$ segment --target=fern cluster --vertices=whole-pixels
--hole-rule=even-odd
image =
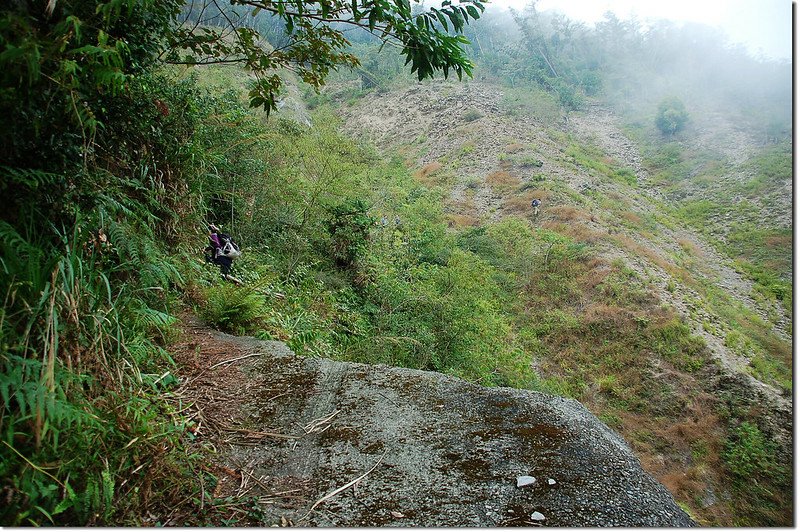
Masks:
[[[5,198],[0,220],[0,420],[0,525],[79,525],[130,522],[137,509],[172,492],[179,455],[162,451],[178,447],[179,430],[162,395],[164,382],[155,379],[172,362],[165,348],[174,320],[169,311],[170,289],[183,283],[175,263],[181,259],[173,247],[181,226],[199,219],[199,209],[187,178],[196,173],[196,161],[202,158],[192,141],[200,116],[213,110],[202,106],[191,82],[174,85],[148,71],[161,44],[158,36],[180,5],[174,2],[55,3],[49,19],[21,4],[0,10],[0,45],[11,52],[0,56],[0,109],[5,121],[0,137],[0,191]]]
[[[0,221],[0,292],[4,298],[1,324],[0,389],[3,405],[0,426],[2,436],[0,476],[7,503],[0,512],[0,521],[7,525],[103,522],[114,513],[115,482],[128,465],[151,454],[152,444],[132,444],[123,455],[118,451],[137,436],[145,436],[164,423],[143,412],[152,406],[149,401],[136,405],[127,395],[148,386],[146,373],[153,370],[166,353],[155,342],[155,331],[168,329],[174,318],[154,307],[159,297],[150,295],[179,280],[174,267],[162,258],[166,255],[149,233],[135,229],[143,222],[134,214],[126,223],[102,210],[94,217],[78,217],[70,232],[62,231],[35,240],[35,224],[28,224],[22,233],[5,221]],[[122,425],[113,411],[124,405]],[[157,430],[167,432],[175,430],[163,425]]]

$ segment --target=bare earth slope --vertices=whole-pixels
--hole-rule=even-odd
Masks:
[[[725,258],[710,246],[698,235],[686,228],[668,228],[661,226],[661,231],[665,233],[664,243],[688,240],[701,251],[705,269],[697,271],[706,280],[716,284],[768,322],[768,309],[760,308],[750,295],[753,291],[753,283],[737,272],[730,264],[730,260]],[[625,163],[635,170],[640,182],[647,182],[648,176],[642,167],[637,149],[621,132],[614,116],[609,110],[594,105],[587,114],[577,116],[572,119],[572,130],[579,136],[599,146],[605,153]],[[730,157],[740,163],[747,154],[748,140],[740,135],[739,143],[728,147]],[[774,331],[776,335],[789,339],[785,332],[788,319],[777,301],[773,309],[779,316]],[[726,363],[730,363],[735,370],[742,371],[747,361],[738,360],[732,353],[719,352],[717,357]],[[669,295],[661,293],[662,300],[671,301],[681,312],[684,316],[688,316],[685,301],[680,300],[680,293]],[[762,212],[782,216],[784,224],[792,208],[787,205],[785,211],[763,208]],[[644,186],[641,193],[653,198],[660,198],[661,194],[656,187]],[[639,210],[648,206],[637,203],[634,207]],[[791,193],[782,197],[786,200],[791,199]]]
[[[203,400],[195,403],[199,441],[213,445],[218,451],[215,467],[221,481],[214,491],[215,496],[256,497],[261,516],[258,525],[353,526],[573,526],[683,527],[695,524],[675,503],[668,491],[645,472],[623,440],[575,401],[533,392],[503,388],[489,389],[436,373],[296,357],[284,344],[231,336],[209,330],[190,317],[181,343],[176,348],[176,359],[189,376],[180,392]],[[533,476],[538,480],[532,486],[517,488],[517,476]],[[192,366],[205,368],[192,375]]]
[[[603,178],[571,161],[564,153],[570,137],[596,146],[604,156],[632,168],[640,184],[647,181],[637,149],[621,131],[612,112],[599,106],[589,106],[588,111],[551,124],[504,109],[502,88],[482,82],[458,83],[432,82],[380,94],[374,93],[343,109],[344,129],[384,147],[405,151],[425,173],[426,168],[439,168],[456,176],[451,184],[450,211],[473,224],[497,220],[507,215],[529,216],[529,203],[534,194],[545,194],[544,211],[537,224],[557,220],[560,207],[577,205],[591,213],[591,219],[569,221],[601,236],[594,244],[601,256],[609,260],[620,258],[649,282],[649,288],[666,304],[676,309],[697,336],[701,336],[726,373],[747,387],[779,420],[773,427],[787,446],[791,440],[792,399],[775,385],[757,380],[748,369],[749,360],[725,345],[726,331],[719,317],[707,308],[698,292],[667,271],[677,266],[689,268],[695,283],[717,287],[735,301],[774,324],[773,333],[784,341],[792,341],[785,332],[788,320],[780,306],[761,308],[750,296],[753,283],[741,275],[693,230],[655,220],[645,235],[619,218],[621,213],[642,217],[657,210],[660,194],[648,186],[634,188]],[[532,169],[514,160],[519,152],[537,158],[541,165]],[[530,191],[541,184],[530,178],[537,173],[553,185],[550,191]],[[616,201],[619,212],[609,212],[597,198]],[[687,255],[681,248],[690,248],[695,255],[679,263],[675,257]],[[501,175],[510,185],[504,189],[491,182]],[[769,321],[770,312],[778,318]],[[744,147],[734,152],[746,153]]]

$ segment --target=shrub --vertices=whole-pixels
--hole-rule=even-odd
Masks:
[[[632,169],[628,168],[620,168],[615,170],[612,176],[616,180],[631,186],[635,186],[637,183],[637,177],[635,173]]]
[[[330,209],[330,217],[327,223],[327,228],[331,238],[330,245],[331,255],[338,266],[345,268],[354,268],[366,252],[369,241],[369,230],[376,220],[367,213],[368,207],[364,201],[359,199],[345,202]]]
[[[226,282],[225,284],[208,288],[205,292],[205,305],[199,308],[199,315],[208,324],[228,332],[242,333],[252,328],[259,320],[265,316],[264,299],[251,287],[240,287]]]
[[[480,188],[481,186],[481,181],[479,178],[475,177],[470,177],[465,183],[465,187],[468,189],[472,190],[476,190]]]
[[[532,155],[527,155],[523,154],[515,157],[512,159],[514,163],[523,167],[528,168],[539,168],[543,166],[543,161]]]
[[[744,480],[748,480],[755,476],[768,476],[775,466],[774,457],[774,445],[766,439],[756,425],[746,421],[731,431],[722,456],[728,469],[734,474]]]
[[[655,122],[656,126],[662,133],[671,135],[683,129],[688,121],[689,116],[682,101],[676,97],[667,97],[659,104]]]
[[[597,71],[588,70],[583,72],[580,78],[580,85],[587,96],[595,96],[601,91],[603,84],[602,78]]]
[[[462,117],[465,122],[471,122],[479,119],[485,116],[479,110],[471,109],[464,113]]]

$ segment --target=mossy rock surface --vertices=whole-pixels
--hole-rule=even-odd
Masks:
[[[295,438],[266,438],[257,445],[232,445],[220,458],[246,464],[273,485],[295,486],[297,498],[273,499],[262,507],[264,526],[280,523],[282,517],[297,526],[354,527],[530,526],[532,513],[541,512],[546,526],[593,527],[597,526],[656,527],[694,526],[694,522],[680,509],[666,489],[643,470],[625,441],[576,401],[535,392],[508,388],[487,388],[434,372],[297,357],[284,344],[218,334],[220,339],[264,355],[241,362],[263,390],[284,390],[285,394],[255,394],[246,401],[253,430],[291,435]],[[362,480],[311,509],[315,502],[368,472]],[[517,489],[516,477],[527,474],[539,479],[535,485]]]

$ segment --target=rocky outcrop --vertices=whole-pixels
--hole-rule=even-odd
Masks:
[[[255,356],[242,357],[234,363],[246,382],[236,384],[246,392],[242,432],[256,439],[232,440],[217,449],[224,468],[251,471],[243,475],[257,480],[249,494],[259,497],[263,525],[290,524],[301,526],[475,526],[663,527],[692,526],[694,522],[678,507],[667,490],[644,471],[624,441],[576,401],[525,390],[483,387],[437,373],[297,357],[283,344],[212,333],[217,344]]]

